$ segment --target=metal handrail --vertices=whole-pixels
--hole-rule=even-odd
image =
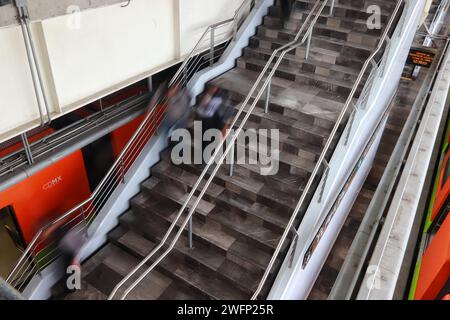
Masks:
[[[48,239],[42,235],[52,227],[62,222],[66,225],[77,221],[76,227],[81,223],[85,223],[85,229],[90,224],[95,216],[108,199],[108,196],[113,192],[115,187],[124,181],[126,172],[131,166],[134,160],[140,153],[147,143],[149,139],[157,129],[159,124],[163,117],[165,109],[163,106],[165,101],[159,99],[147,114],[142,122],[105,176],[88,199],[85,200],[55,220],[40,229],[33,238],[8,276],[6,280],[10,283],[14,282],[20,285],[34,272],[39,272],[35,258],[40,245],[44,245]],[[185,60],[168,85],[171,86],[179,82],[185,70],[199,70],[200,66],[191,67],[189,63],[196,57],[199,46],[204,39],[207,33],[205,33]],[[256,0],[243,0],[243,2],[236,12],[233,19],[227,19],[223,23],[215,24],[216,27],[224,25],[233,21],[232,35],[234,38],[241,15],[247,4],[250,4],[250,10],[253,6]],[[215,42],[211,42],[212,52],[214,55]],[[57,257],[44,264],[46,266],[57,258]],[[216,30],[209,27],[208,30]],[[15,277],[17,272],[21,273]],[[77,222],[80,218],[82,222]]]
[[[306,32],[300,42],[298,41],[312,17],[315,10],[319,7],[321,0],[317,0],[295,37],[294,40],[282,46],[274,51],[246,98],[239,109],[230,127],[233,128],[236,124],[240,116],[260,84],[275,58],[281,53],[270,73],[267,77],[257,96],[247,112],[239,127],[235,132],[225,151],[219,160],[210,176],[182,224],[167,250],[148,268],[139,277],[124,293],[121,298],[123,300],[171,251],[180,237],[183,231],[191,220],[194,213],[197,207],[226,157],[233,147],[236,140],[259,100],[268,86],[272,78],[286,53],[292,51],[306,42],[312,35],[313,29],[328,2],[333,1],[330,10],[331,13],[334,5],[334,0],[324,0]],[[122,286],[163,247],[171,234],[204,178],[212,164],[216,159],[230,135],[231,131],[228,130],[221,142],[217,147],[215,152],[207,164],[178,213],[164,237],[156,247],[114,288],[108,299],[113,299],[120,287]]]
[[[101,121],[111,120],[119,117],[141,107],[147,95],[141,95],[135,99],[128,101],[117,103],[108,108],[103,111],[99,111],[96,113],[76,122],[73,124],[62,130],[57,131],[35,142],[29,144],[30,150],[35,160],[44,156],[67,143],[69,141],[75,139],[88,130],[95,129]],[[25,149],[21,149],[6,156],[0,159],[0,177],[6,174],[9,174],[27,164],[25,155],[23,153]]]
[[[388,37],[389,32],[394,23],[398,13],[404,1],[405,0],[398,0],[395,8],[380,40],[375,50],[367,59],[363,66],[340,115],[324,148],[306,186],[290,220],[276,249],[257,289],[252,299],[256,299],[263,288],[274,265],[280,251],[286,240],[288,235],[292,228],[299,212],[305,201],[307,195],[312,186],[315,179],[323,163],[342,122],[343,121],[348,110],[352,103],[353,98],[371,62],[380,51]]]

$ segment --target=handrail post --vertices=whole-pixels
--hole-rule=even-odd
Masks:
[[[305,59],[306,61],[309,57],[310,49],[312,37],[312,28],[311,31],[309,33],[307,40],[306,48]]]
[[[27,135],[28,134],[25,133],[21,134],[21,137],[26,155],[29,165],[31,165],[35,162],[34,161],[31,149],[28,140]]]
[[[123,157],[120,162],[120,179],[122,184],[126,183],[125,182],[125,177],[124,162]]]
[[[191,217],[189,221],[188,228],[188,245],[189,249],[192,249],[193,247],[193,217]]]
[[[329,15],[332,16],[333,14],[335,4],[335,0],[331,0],[330,10]]]
[[[270,99],[271,89],[272,79],[271,77],[267,86],[265,105],[265,113],[267,114],[269,110]]]
[[[184,80],[180,82],[185,86],[186,86],[188,82],[188,71],[186,67],[185,67],[183,71],[183,78]]]
[[[229,176],[232,177],[234,172],[234,163],[235,153],[235,149],[236,147],[234,142],[233,141],[233,146],[231,150],[230,163],[230,169]]]
[[[215,28],[216,27],[212,26],[210,32],[210,66],[213,66],[214,62],[214,52],[215,34]]]

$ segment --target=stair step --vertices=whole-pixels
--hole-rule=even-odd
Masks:
[[[279,134],[278,144],[281,151],[294,155],[306,160],[311,161],[316,161],[320,155],[322,150],[317,145],[311,144],[306,143],[291,136],[285,133],[280,131]],[[256,123],[248,120],[243,128],[246,129],[259,129],[259,125]],[[267,134],[263,131],[259,131],[259,135],[267,139],[276,139],[269,134]],[[236,128],[240,125],[241,121],[239,119],[236,124]]]
[[[233,217],[225,220],[221,217],[226,214],[223,209],[217,208],[208,219],[203,220],[196,216],[193,217],[193,231],[194,241],[201,241],[206,245],[214,246],[221,250],[224,254],[228,251],[230,247],[238,238],[251,244],[256,251],[261,251],[271,253],[277,244],[273,241],[269,242],[266,240],[273,240],[272,237],[273,232],[261,225],[254,225],[253,228],[258,228],[259,233],[250,233],[231,222],[243,220],[237,215],[230,212],[227,215]],[[156,228],[153,233],[162,235],[166,233],[170,224],[174,221],[175,214],[169,215],[162,213],[165,202],[160,200],[150,198],[141,193],[132,200],[132,206],[135,211],[147,219],[153,219],[160,218],[165,222],[166,226],[147,226],[148,229],[152,228]],[[184,219],[184,218],[179,220],[178,227]]]
[[[300,70],[295,67],[291,67],[280,65],[274,74],[280,78],[295,81],[299,86],[292,85],[288,87],[279,87],[275,81],[271,87],[271,98],[268,110],[277,112],[289,117],[302,120],[302,123],[313,123],[322,128],[331,129],[339,115],[342,104],[315,96],[309,98],[312,102],[300,101],[295,107],[284,107],[283,103],[289,103],[289,100],[285,99],[287,93],[291,90],[305,86],[312,88],[317,88],[333,94],[337,91],[337,97],[342,97],[347,96],[344,92],[350,92],[353,87],[356,80],[346,80],[324,75],[330,70],[324,69],[318,73],[314,73],[317,69]],[[238,67],[242,70],[248,70],[254,72],[261,72],[265,66],[263,60],[252,58],[240,58],[238,61]],[[355,94],[356,98],[362,90],[362,84]],[[265,98],[257,104],[262,107],[265,102]],[[238,103],[243,100],[238,99]]]
[[[338,18],[342,17],[352,19],[358,19],[367,20],[371,14],[367,12],[367,6],[376,4],[382,8],[381,17],[383,23],[387,22],[392,4],[385,2],[387,1],[377,0],[379,1],[373,0],[375,1],[348,1],[347,3],[338,1],[335,1],[333,13],[334,17]],[[314,0],[297,0],[295,6],[296,10],[311,10],[316,1]],[[323,12],[326,14],[330,12],[331,1],[325,7]]]
[[[326,127],[330,128],[333,121],[335,122],[341,111],[343,98],[337,95],[319,88],[295,84],[286,80],[275,78],[272,80],[270,112],[266,114],[263,109],[264,101],[260,100],[253,112],[250,121],[258,124],[260,128],[271,129],[279,129],[295,138],[314,145],[322,145],[325,139],[329,133]],[[247,70],[239,69],[235,69],[213,80],[209,85],[213,85],[229,91],[231,94],[231,98],[236,105],[236,110],[241,107],[240,103],[248,93],[250,89],[246,90],[255,80],[258,73]],[[251,102],[245,108],[246,111],[251,106]],[[298,113],[302,113],[302,117],[298,117]]]
[[[182,236],[175,246],[174,251],[182,261],[186,261],[194,268],[196,268],[196,272],[201,273],[206,272],[211,277],[217,277],[223,280],[232,282],[234,286],[238,287],[243,291],[250,295],[255,289],[255,285],[262,275],[260,271],[255,272],[251,270],[245,269],[241,266],[234,263],[226,259],[225,255],[212,246],[204,245],[201,241],[196,241],[193,248],[189,250],[186,236],[182,234]],[[232,273],[233,270],[246,275],[246,277],[241,279]],[[153,239],[159,242],[163,239],[161,236],[152,235],[152,239]]]
[[[189,195],[189,192],[177,186],[166,184],[161,181],[155,177],[152,177],[143,183],[143,187],[148,190],[156,197],[163,197],[168,199],[174,202],[180,206],[184,204]],[[196,209],[196,213],[198,213],[203,216],[207,216],[214,209],[215,205],[202,199],[199,203]],[[197,197],[193,196],[188,204],[187,209],[189,209],[193,206],[197,199]]]
[[[315,38],[322,39],[323,41],[322,45],[316,44],[320,47],[333,50],[342,53],[346,52],[351,53],[356,53],[368,55],[374,50],[378,42],[379,36],[353,30],[349,28],[338,26],[330,26],[326,24],[316,23],[314,27],[312,39],[312,44],[316,45],[314,42]],[[274,29],[270,25],[263,25],[258,27],[258,34],[275,39],[286,41],[292,41],[297,35],[302,23],[290,20],[283,28]],[[327,42],[329,47],[331,48],[327,48]],[[335,45],[339,43],[339,47]]]
[[[353,65],[362,66],[362,64],[375,49],[378,43],[378,36],[366,37],[364,33],[355,32],[345,28],[341,28],[340,33],[336,30],[337,28],[324,25],[319,25],[314,29],[311,41],[311,48],[318,48],[326,50],[330,50],[346,58],[351,58],[354,60],[341,60],[344,61],[352,61]],[[258,31],[256,37],[272,41],[276,43],[283,44],[293,41],[297,35],[298,29],[293,26],[287,25],[286,28],[280,28],[275,30],[263,25],[258,27]],[[299,47],[302,48],[306,48],[306,43]]]
[[[208,228],[221,230],[231,237],[238,238],[240,237],[252,242],[256,246],[263,250],[270,252],[274,249],[277,244],[276,240],[281,231],[276,233],[272,230],[265,227],[259,218],[259,224],[252,215],[233,212],[232,210],[227,210],[219,206],[215,206],[215,209],[202,220],[195,216],[194,223],[198,222],[203,229]],[[154,204],[154,199],[146,199],[146,195],[142,194],[131,201],[133,205],[140,208],[142,212],[148,212],[149,205]],[[173,223],[175,215],[172,211],[172,214],[158,214],[169,224]],[[152,190],[147,190],[151,194]],[[157,214],[160,212],[152,211]],[[182,220],[179,221],[180,225]]]
[[[341,95],[345,96],[349,95],[356,79],[348,79],[350,80],[341,79],[325,75],[327,71],[326,69],[323,73],[325,74],[316,73],[299,69],[294,67],[280,64],[274,74],[278,77],[289,80],[299,84],[307,85],[323,89],[328,91],[335,92]],[[241,58],[237,67],[257,72],[262,72],[266,64],[263,60],[248,58]],[[268,69],[272,71],[272,66]],[[358,90],[357,95],[361,92]]]
[[[301,187],[304,183],[304,178],[294,174],[287,173],[283,174],[279,172],[275,175],[261,176],[262,165],[252,165],[255,171],[255,175],[242,175],[236,174],[231,177],[229,175],[229,165],[220,168],[215,177],[214,183],[226,188],[227,192],[222,193],[217,199],[209,197],[207,201],[218,202],[223,206],[225,205],[231,209],[235,207],[245,213],[254,202],[258,202],[281,212],[290,212],[293,208],[295,199],[299,197],[297,192],[301,191]],[[180,166],[185,170],[190,172],[199,178],[205,166],[186,164]],[[272,182],[280,182],[277,184],[270,184],[274,190],[272,194],[267,193],[263,183]],[[166,162],[172,164],[170,157],[170,151],[163,153],[162,159]],[[237,169],[241,167],[244,168],[248,165],[237,163],[233,166]],[[210,175],[214,169],[212,165],[209,169],[205,179],[209,178]],[[290,182],[293,178],[298,182],[295,186]],[[242,202],[236,203],[236,197],[242,198]],[[284,177],[290,177],[284,182]],[[232,192],[231,195],[228,191]]]
[[[246,294],[232,286],[230,283],[216,277],[211,277],[198,271],[198,270],[189,264],[184,263],[184,260],[170,253],[169,256],[164,259],[162,263],[158,264],[158,269],[169,276],[178,284],[182,282],[184,287],[192,288],[205,298],[220,299],[228,300],[233,299],[243,299],[248,298]],[[136,247],[133,244],[139,241],[143,243],[147,243],[147,246],[154,246],[153,242],[147,240],[139,234],[131,230],[129,230],[121,237],[115,240],[118,245],[134,254],[140,259],[145,257],[145,249]]]
[[[281,172],[285,173],[299,176],[307,179],[314,168],[315,164],[315,161],[309,161],[292,154],[280,152],[280,150],[272,150],[271,153],[278,152],[279,156],[279,171],[276,173]],[[238,140],[235,146],[245,148],[249,152],[259,155],[259,154],[266,155],[268,151],[259,149],[259,145],[250,144],[246,141]],[[243,163],[247,163],[250,161],[246,161],[247,157],[245,154],[244,157],[241,159]],[[237,159],[239,164],[239,157],[238,159]],[[270,146],[267,147],[270,148]]]
[[[333,41],[320,37],[315,37],[310,48],[308,59],[308,61],[316,61],[328,64],[343,67],[361,69],[369,54],[365,53],[364,55],[357,55],[348,53],[346,47],[342,48],[343,52],[336,51],[336,47],[340,47],[343,45],[338,41]],[[275,50],[289,42],[289,40],[280,40],[267,37],[259,34],[251,38],[250,43],[250,48],[259,48],[271,51]],[[296,57],[300,61],[305,59],[306,55],[306,46],[300,46],[290,51],[291,55]],[[342,95],[349,96],[344,85],[343,92],[337,92]],[[292,76],[285,75],[286,78],[294,81]],[[322,44],[326,42],[326,46]]]
[[[344,27],[355,31],[367,33],[371,35],[378,36],[382,33],[382,29],[368,29],[367,23],[367,19],[355,19],[334,15],[330,16],[328,11],[324,11],[319,17],[317,21],[318,24],[326,25],[330,27]],[[294,31],[298,31],[305,20],[311,11],[309,10],[302,10],[294,9],[289,20],[285,25],[288,28]],[[279,8],[273,8],[270,15],[266,16],[264,20],[264,25],[275,29],[281,27],[280,12]],[[387,16],[385,16],[383,20],[387,21]]]
[[[271,229],[276,228],[273,230],[283,230],[287,223],[288,219],[286,215],[280,215],[277,211],[258,203],[252,202],[247,203],[241,202],[238,203],[234,200],[241,194],[232,192],[232,190],[226,194],[225,188],[217,185],[213,182],[208,189],[206,193],[212,201],[214,201],[223,207],[232,210],[236,208],[241,212],[247,214],[252,215],[260,220],[261,223]],[[194,173],[173,165],[167,161],[162,161],[152,169],[153,174],[160,179],[173,183],[181,183],[187,185],[190,191],[191,190],[198,178],[199,174]],[[222,190],[220,193],[214,192],[214,190]],[[258,210],[253,210],[254,206],[258,208]],[[201,187],[205,184],[202,182]]]
[[[338,79],[355,81],[359,74],[359,69],[352,67],[341,66],[311,59],[306,60],[289,53],[287,53],[284,57],[282,64],[287,67],[291,67],[301,71],[331,76]],[[237,62],[251,58],[266,61],[268,61],[273,51],[262,48],[256,48],[248,47],[245,48],[243,57],[239,58]]]

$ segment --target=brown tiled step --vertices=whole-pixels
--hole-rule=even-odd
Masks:
[[[112,243],[108,243],[101,251],[94,256],[94,259],[102,255],[102,259],[89,272],[84,265],[83,270],[84,277],[92,286],[96,288],[104,294],[109,296],[114,288],[140,261],[136,256],[129,254],[127,250],[123,250],[122,248],[117,246]],[[141,284],[131,291],[127,298],[133,300],[152,300],[157,299],[166,288],[170,284],[171,280],[156,270],[150,276],[143,279]],[[152,250],[151,246],[147,248],[147,243],[144,239],[138,238],[133,238],[128,240],[130,241],[130,246],[139,247],[143,250]],[[108,237],[121,236],[124,234],[118,227]],[[118,298],[128,286],[124,285],[119,291],[115,298]],[[131,281],[126,284],[131,284]],[[132,279],[134,281],[137,277]]]
[[[208,274],[204,274],[180,258],[175,254],[170,254],[156,267],[163,273],[171,278],[178,284],[182,283],[183,287],[189,287],[195,290],[199,294],[206,298],[230,300],[231,299],[243,299],[248,298],[246,294],[233,286],[227,281],[221,279],[208,276]],[[147,240],[139,234],[133,231],[129,230],[121,237],[115,240],[118,245],[125,249],[129,250],[140,259],[144,258],[147,252],[146,248],[156,245],[151,241]],[[133,246],[137,239],[141,243],[147,242],[145,248]]]
[[[235,262],[245,267],[250,261],[252,266],[253,265],[259,266],[260,269],[265,271],[272,257],[272,254],[269,254],[263,251],[255,251],[253,246],[248,243],[244,241],[236,240],[232,245],[228,251],[227,256],[230,260]],[[277,259],[274,267],[272,273],[278,268],[281,263],[280,259]],[[287,250],[286,247],[283,251]]]
[[[320,16],[317,21],[318,24],[327,25],[331,27],[342,27],[350,29],[355,31],[362,32],[366,32],[371,35],[378,36],[382,34],[383,24],[381,29],[368,29],[367,23],[367,19],[358,19],[342,17],[338,17],[334,15],[330,16],[328,11],[324,11]],[[305,20],[310,13],[310,10],[293,10],[290,18],[285,25],[285,27],[293,31],[298,32],[303,24]],[[273,9],[271,15],[266,16],[264,20],[264,25],[268,27],[277,28],[281,28],[281,21],[279,15],[279,10]]]
[[[250,143],[248,138],[244,139],[244,135],[237,139],[235,145],[235,159],[239,159],[240,163],[256,163],[260,165],[261,169],[267,169],[260,172],[265,175],[275,175],[279,172],[296,176],[302,178],[307,178],[314,168],[315,161],[293,154],[285,152],[280,152],[278,144],[274,133],[274,140],[271,142],[271,133],[267,138],[267,132],[263,135],[257,136],[258,141]],[[227,175],[228,174],[229,160],[222,165],[220,170],[219,175],[224,177],[225,182],[234,183]],[[244,190],[256,193],[259,189],[258,184],[252,185],[254,182],[248,181],[243,183],[248,185]],[[261,161],[262,157],[270,157],[271,162],[262,164]],[[191,159],[195,149],[187,144],[185,149],[191,149]],[[271,166],[278,171],[272,173],[268,172]],[[299,188],[290,190],[296,194]],[[279,190],[285,192],[285,187]],[[267,148],[260,148],[261,144]],[[230,159],[232,152],[228,154],[231,155],[226,159]],[[224,151],[226,146],[222,146]],[[165,158],[169,159],[169,154]],[[262,141],[266,138],[266,142]],[[209,159],[205,159],[206,163]],[[210,171],[214,170],[211,167]],[[252,156],[250,160],[250,154]]]
[[[362,31],[367,30],[367,25],[366,23],[367,19],[357,19],[353,18],[339,17],[335,15],[329,16],[329,10],[324,10],[318,18],[317,22],[324,25],[335,26],[345,26],[352,29],[356,31]],[[292,25],[296,25],[294,31],[299,31],[305,20],[311,11],[306,9],[293,8],[290,18],[283,26]],[[270,12],[264,19],[263,25],[273,28],[278,28],[282,27],[281,10],[279,6],[275,6],[270,8]],[[313,18],[317,10],[313,14]]]
[[[76,290],[72,293],[69,294],[64,297],[64,300],[89,300],[93,301],[98,300],[105,300],[107,299],[107,295],[101,292],[97,289],[84,280],[82,280],[81,283],[81,288],[80,290]]]
[[[290,209],[288,203],[292,203],[292,195],[297,193],[300,187],[293,188],[288,185],[282,187],[274,186],[276,197],[272,194],[269,195],[265,192],[264,183],[256,178],[247,176],[241,177],[237,175],[230,177],[229,172],[229,165],[223,165],[218,171],[213,181],[216,185],[226,188],[218,197],[210,194],[205,194],[204,199],[213,204],[219,201],[221,205],[226,205],[227,208],[232,209],[236,204],[233,199],[237,197],[242,198],[239,205],[236,209],[245,212],[255,202],[259,202],[273,208],[273,210],[280,210],[285,211]],[[204,170],[205,165],[199,165],[184,163],[179,166],[184,170],[190,172],[198,178]],[[169,150],[162,153],[162,157],[163,161],[172,164],[171,159],[171,151]],[[211,166],[208,171],[204,179],[206,181],[216,166]],[[290,193],[283,191],[288,189]],[[236,168],[240,164],[235,164]]]
[[[223,187],[219,186],[213,182],[207,190],[206,194],[209,200],[218,204],[222,207],[230,210],[234,210],[238,209],[242,214],[252,215],[259,220],[254,223],[261,223],[270,229],[278,231],[283,230],[287,223],[288,219],[287,215],[279,214],[279,210],[274,210],[267,206],[265,206],[256,202],[242,199],[240,202],[236,201],[236,197],[240,197],[240,193],[235,193],[232,187],[228,190]],[[156,176],[158,179],[175,184],[183,184],[188,186],[189,192],[196,182],[199,176],[199,171],[193,170],[195,174],[180,167],[177,167],[166,161],[162,161],[152,169],[152,174]],[[214,190],[222,190],[219,192],[214,192]],[[258,198],[254,196],[249,196],[252,198]],[[226,187],[230,184],[225,183]],[[201,185],[201,188],[204,184],[204,181]]]
[[[352,56],[353,60],[341,60],[344,61],[350,61],[354,64],[360,66],[374,50],[378,42],[378,37],[368,37],[360,33],[352,32],[348,29],[341,28],[340,34],[335,27],[322,26],[322,30],[318,27],[317,31],[314,32],[311,41],[311,48],[319,48],[333,51],[338,53],[342,56],[348,55]],[[293,41],[297,35],[297,31],[285,28],[274,30],[269,27],[261,26],[258,29],[257,37],[272,39],[278,43],[281,44],[287,43]],[[307,44],[303,44],[301,47],[305,48]]]
[[[283,132],[292,136],[301,141],[308,143],[315,144],[319,146],[324,146],[329,134],[325,129],[317,127],[313,125],[307,125],[302,122],[279,114],[274,112],[265,113],[263,109],[255,107],[252,112],[249,118],[252,121],[259,124],[260,128],[274,129],[278,129]],[[246,109],[243,113],[247,113]]]
[[[288,41],[285,41],[267,37],[260,35],[255,35],[250,39],[250,43],[249,47],[254,48],[260,48],[268,50],[273,52],[275,50],[288,43]],[[319,61],[325,62],[331,64],[336,64],[337,60],[340,55],[339,52],[314,46],[310,46],[310,51],[309,58],[314,60]],[[303,59],[305,58],[305,53],[306,51],[304,47],[301,46],[297,48],[290,51],[291,54],[295,54],[298,58]]]
[[[383,23],[387,22],[392,7],[391,3],[386,3],[386,1],[375,0],[373,1],[353,1],[350,3],[343,3],[335,2],[333,13],[333,17],[339,18],[342,17],[352,19],[360,19],[367,20],[370,16],[366,9],[370,5],[376,4],[381,6],[382,10],[381,18]],[[295,6],[296,10],[311,10],[316,1],[317,0],[297,0]],[[331,3],[330,0],[325,7],[323,12],[326,14],[330,12],[330,7]]]
[[[184,287],[180,285],[175,282],[172,282],[170,286],[164,291],[158,299],[159,300],[177,300],[181,301],[188,300],[186,301],[195,300],[199,300],[203,297],[199,295],[191,292]]]
[[[269,109],[270,113],[276,113],[290,121],[294,121],[307,127],[310,126],[319,127],[315,129],[330,128],[335,120],[336,121],[347,96],[340,95],[320,88],[300,84],[281,78],[275,77],[272,79]],[[209,83],[208,86],[213,85],[224,89],[230,92],[230,96],[236,106],[241,107],[242,103],[250,92],[251,88],[257,79],[260,73],[239,68],[236,68],[222,75]],[[265,107],[266,94],[265,91],[256,105],[262,109]],[[247,109],[254,101],[252,98],[246,107]],[[260,90],[256,90],[252,97],[256,97]],[[272,127],[269,126],[261,129],[269,129]]]
[[[270,145],[267,147],[270,151],[260,149],[258,145],[250,144],[246,141],[238,140],[236,144],[237,148],[241,147],[246,149],[246,154],[251,152],[258,156],[261,154],[264,156],[271,152],[270,156],[275,157],[272,153],[278,152],[278,157],[279,167],[277,172],[272,175],[275,175],[279,172],[287,174],[290,174],[307,179],[313,170],[315,165],[315,161],[306,160],[294,155],[288,153],[280,152],[280,150],[270,150]],[[248,163],[248,156],[243,154],[242,162]]]
[[[212,278],[217,278],[231,282],[233,286],[251,295],[257,282],[263,276],[260,270],[255,271],[247,269],[228,260],[222,250],[210,245],[206,245],[200,241],[194,241],[194,247],[189,249],[186,235],[184,233],[176,244],[173,251],[181,263],[187,263],[199,273],[207,273]],[[145,231],[142,233],[143,237],[148,237],[151,242],[159,243],[162,239],[162,234],[158,233],[151,233]],[[147,220],[141,221],[144,225],[148,223]]]
[[[246,256],[246,252],[240,252],[239,250],[229,251],[236,242],[244,242],[251,247],[255,255],[260,258],[269,256],[271,253],[256,246],[254,241],[247,241],[251,238],[245,237],[237,238],[222,230],[221,227],[210,223],[203,224],[198,222],[194,216],[193,223],[193,240],[194,244],[199,243],[207,247],[212,247],[217,253],[227,257],[231,260],[243,267],[256,273],[264,271],[264,268],[257,262],[259,261]],[[120,218],[124,226],[131,227],[135,230],[139,230],[147,237],[151,240],[159,243],[158,239],[161,239],[167,231],[169,224],[173,221],[173,217],[168,218],[154,210],[155,206],[153,203],[164,203],[164,201],[146,199],[146,203],[138,207],[134,206],[135,214],[129,213]],[[174,234],[178,231],[176,227]],[[135,223],[138,219],[138,224]],[[183,233],[186,235],[186,231]]]
[[[351,53],[363,55],[367,57],[375,48],[378,42],[379,37],[367,34],[368,33],[355,31],[349,28],[334,26],[330,26],[326,24],[316,23],[312,36],[312,45],[326,49],[333,50],[340,53]],[[259,35],[282,41],[286,43],[294,40],[297,35],[301,24],[293,23],[291,22],[286,24],[285,28],[274,29],[270,26],[262,25],[258,27],[257,35]],[[315,41],[316,38],[322,41]]]
[[[313,161],[317,160],[322,150],[319,146],[313,144],[309,144],[295,138],[285,133],[280,131],[279,134],[278,144],[282,152],[284,152],[295,155],[301,158],[306,160]],[[243,128],[246,129],[260,129],[258,124],[248,120]],[[257,133],[270,141],[270,139],[276,139],[268,132],[261,131]],[[240,125],[241,121],[237,120],[236,128]]]
[[[315,46],[311,46],[308,59],[316,61],[324,62],[330,64],[335,64],[343,66],[361,66],[365,60],[359,57],[349,56],[345,56],[336,51]],[[287,41],[279,40],[260,35],[254,36],[250,39],[250,48],[260,48],[268,50],[273,51],[277,49],[283,45],[287,43]],[[304,59],[306,56],[306,50],[305,46],[300,46],[290,51],[291,54],[296,56],[299,59]]]
[[[308,86],[321,88],[328,91],[336,92],[341,95],[348,96],[353,88],[354,81],[334,78],[333,77],[298,69],[291,66],[279,65],[275,73],[277,77]],[[239,59],[240,63],[237,67],[257,72],[261,72],[264,68],[266,64],[264,61],[250,58]],[[272,66],[268,69],[272,71]]]
[[[376,5],[380,6],[383,10],[384,14],[388,15],[391,11],[390,10],[395,6],[396,2],[395,0],[356,0],[358,1],[352,0],[336,0],[337,5],[338,4],[345,5],[363,9],[364,9],[364,12],[368,6],[372,5]]]
[[[204,229],[220,230],[224,232],[228,235],[235,238],[241,238],[252,243],[260,249],[270,253],[277,244],[276,240],[281,231],[276,232],[270,229],[265,227],[261,220],[256,218],[250,214],[242,214],[242,212],[236,212],[232,210],[227,210],[216,205],[215,208],[208,216],[202,218],[195,215],[194,224],[199,225]],[[132,205],[136,210],[140,209],[140,212],[145,212],[154,208],[155,204],[160,204],[154,198],[147,196],[143,193],[132,200]],[[171,224],[177,212],[170,214],[159,214],[164,208],[151,211],[161,216],[169,224]],[[147,190],[152,194],[153,190]],[[183,219],[180,219],[179,223],[180,225]]]
[[[284,57],[282,64],[287,67],[293,68],[296,70],[303,71],[325,75],[335,77],[333,78],[344,80],[351,80],[355,81],[359,74],[359,69],[354,67],[347,67],[315,60],[311,59],[306,60],[288,52]],[[268,61],[272,54],[271,50],[260,48],[254,48],[248,47],[244,49],[244,55],[238,59],[238,66],[243,67],[239,64],[242,59],[244,64],[246,59],[251,58],[266,61]]]
[[[155,177],[151,177],[142,184],[142,187],[146,190],[150,191],[154,197],[164,197],[172,201],[181,206],[183,205],[188,197],[189,193],[187,188],[183,188],[178,185],[178,186],[166,184],[161,181]],[[196,209],[196,213],[198,213],[203,216],[206,216],[214,209],[215,205],[202,199]],[[197,199],[194,195],[190,201],[186,209],[190,209],[194,204]]]

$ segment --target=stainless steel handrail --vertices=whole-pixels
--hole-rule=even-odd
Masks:
[[[7,281],[19,285],[23,284],[20,280],[25,280],[35,272],[41,271],[36,266],[35,256],[39,246],[44,245],[47,238],[43,236],[44,232],[57,225],[63,222],[66,225],[75,222],[80,218],[85,224],[86,228],[92,220],[98,211],[108,199],[109,194],[114,190],[115,186],[124,180],[125,174],[128,169],[147,143],[149,138],[153,135],[163,117],[160,106],[165,102],[159,99],[147,114],[142,122],[108,172],[103,180],[99,184],[89,198],[79,204],[61,216],[39,230],[33,238],[8,276]],[[191,70],[189,63],[197,54],[197,50],[207,33],[205,33],[183,63],[170,82],[170,86],[180,82],[180,78],[185,70]],[[242,13],[248,3],[250,4],[250,10],[256,0],[243,0],[243,2],[235,14],[233,19],[228,19],[224,22],[215,25],[221,25],[232,22],[237,25],[240,19],[246,14]],[[235,36],[236,29],[233,25],[230,36]],[[212,41],[211,45],[214,49],[216,43]],[[57,258],[52,258],[46,265]],[[195,66],[194,69],[198,70],[199,66]],[[22,272],[16,276],[17,272]],[[211,30],[209,26],[207,30]]]
[[[77,138],[85,132],[96,128],[102,121],[106,121],[120,117],[132,111],[141,107],[146,95],[141,95],[135,100],[124,103],[123,102],[116,104],[103,111],[99,111],[92,116],[87,117],[74,123],[67,128],[55,132],[37,141],[29,144],[31,152],[32,150],[33,159],[38,159],[44,156],[58,148]],[[1,159],[0,160],[0,177],[6,174],[10,174],[27,164],[23,152],[27,150],[21,149]]]
[[[319,7],[321,0],[317,0],[298,32],[293,41],[290,42],[275,50],[244,101],[230,126],[232,128],[236,125],[237,121],[260,84],[275,58],[281,53],[271,71],[249,109],[237,130],[236,130],[225,151],[217,163],[217,164],[189,212],[167,250],[148,268],[125,291],[121,298],[123,300],[172,250],[192,217],[197,207],[226,157],[233,147],[236,140],[259,100],[268,86],[272,78],[286,53],[291,51],[304,44],[311,35],[314,27],[325,7],[330,0],[324,0],[317,13],[300,42],[298,41],[312,17],[316,9]],[[209,169],[216,159],[230,135],[231,131],[228,131],[221,142],[192,189],[190,193],[167,232],[159,244],[140,262],[138,266],[131,271],[113,290],[108,299],[113,299],[120,288],[143,266],[162,248],[171,234],[204,178]],[[332,6],[329,10],[332,11]]]
[[[259,285],[252,298],[256,300],[264,286],[280,252],[286,240],[289,233],[293,227],[298,214],[305,201],[306,197],[309,192],[318,173],[325,160],[327,154],[347,112],[351,105],[354,96],[371,62],[380,51],[382,48],[384,43],[388,37],[389,32],[396,19],[404,0],[398,0],[395,8],[380,40],[375,50],[367,59],[363,66],[340,115],[324,148],[306,186],[289,222],[284,232],[267,268]]]

